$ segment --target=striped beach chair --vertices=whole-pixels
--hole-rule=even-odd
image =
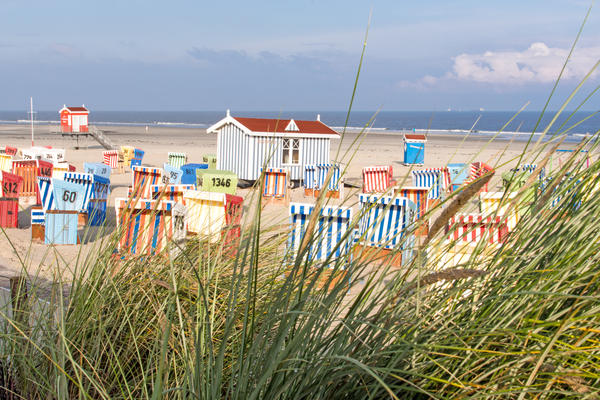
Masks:
[[[184,193],[187,191],[196,189],[195,185],[174,184],[164,185],[151,185],[152,199],[161,199],[174,201],[185,205]]]
[[[363,193],[384,193],[396,184],[393,180],[393,167],[391,166],[371,166],[363,168],[362,172],[363,180]]]
[[[179,169],[184,165],[187,163],[187,157],[186,153],[180,152],[169,152],[168,155],[168,164],[173,167],[177,169]]]
[[[351,249],[353,242],[353,234],[350,230],[350,226],[353,214],[352,209],[348,207],[341,207],[327,206],[320,209],[314,235],[308,251],[308,260],[316,262],[321,261],[325,261],[329,258],[333,259],[343,257],[351,258]],[[290,218],[291,230],[290,237],[288,241],[288,256],[295,254],[299,251],[302,240],[312,213],[315,209],[314,204],[292,203],[290,206]]]
[[[433,206],[443,200],[448,185],[447,170],[444,168],[430,168],[432,169],[418,170],[412,170],[413,186],[418,187],[423,187],[429,189],[427,196],[429,200],[429,207]]]
[[[11,172],[12,170],[12,163],[13,157],[12,155],[4,154],[0,154],[0,171]]]
[[[140,197],[144,199],[151,199],[152,194],[151,189],[152,185],[160,184],[162,181],[163,170],[159,168],[139,166],[134,166],[132,169],[132,196],[136,197]]]
[[[262,196],[266,203],[281,203],[287,205],[289,201],[288,184],[289,186],[289,174],[287,169],[281,169],[269,168],[264,171],[264,186]]]
[[[67,162],[61,162],[59,163],[55,163],[53,166],[52,177],[54,178],[63,179],[64,173],[67,172],[75,172],[76,170],[75,166],[72,165]]]
[[[398,197],[367,194],[359,194],[360,218],[357,235],[359,244],[363,247],[373,247],[383,252],[401,249],[401,260],[397,260],[403,265],[408,264],[412,259],[414,243],[414,235],[411,231],[414,227],[417,214],[417,207],[415,203],[406,197]]]
[[[37,160],[33,159],[34,160],[12,160],[12,170],[14,174],[20,176],[23,180],[23,185],[22,190],[20,196],[28,197],[29,196],[37,196],[37,173],[38,165]]]
[[[69,172],[64,173],[63,178],[65,181],[75,183],[80,185],[83,187],[83,191],[82,196],[83,196],[81,208],[78,210],[81,212],[87,212],[89,202],[92,197],[94,193],[94,175],[89,173]]]
[[[337,198],[343,198],[343,182],[341,174],[340,165],[331,163],[325,163],[321,164],[316,164],[316,178],[314,196],[317,198],[322,190],[326,190],[326,197]],[[326,178],[331,168],[332,172],[332,176],[326,188]]]
[[[303,185],[305,193],[304,192],[305,196],[310,196],[310,197],[314,196],[314,192],[316,181],[316,165],[305,165],[303,172]]]
[[[198,235],[203,239],[207,240],[211,243],[217,243],[222,241],[224,246],[232,246],[235,240],[239,239],[241,232],[240,226],[241,222],[243,197],[222,193],[209,192],[194,190],[184,192],[184,197],[187,209],[186,223],[187,231]]]
[[[177,167],[175,167],[167,163],[166,162],[163,166],[164,172],[162,176],[162,182],[164,185],[175,184],[181,184],[181,180],[183,175],[183,170]]]
[[[43,210],[45,211],[49,210],[54,209],[54,199],[53,182],[54,178],[38,177],[37,180],[38,188],[40,195],[40,204]]]
[[[112,169],[116,169],[120,166],[118,164],[119,158],[119,154],[118,150],[106,150],[108,151],[103,151],[103,164],[106,165]]]
[[[107,203],[110,193],[110,179],[97,175],[93,175],[93,193],[91,198],[89,201],[87,210],[88,214],[88,224],[92,226],[99,226],[104,224],[106,220]]]
[[[417,236],[428,236],[429,219],[424,217],[429,209],[428,188],[415,186],[404,186],[395,190],[395,196],[404,197],[410,199],[416,206],[416,219],[423,220],[421,225],[416,229],[415,234]]]
[[[115,207],[117,218],[117,231],[119,236],[118,249],[122,254],[139,255],[153,255],[161,252],[168,248],[169,244],[185,239],[185,229],[184,225],[186,209],[183,205],[167,200],[159,200],[116,198]]]
[[[446,228],[446,232],[450,240],[454,241],[476,243],[484,240],[490,243],[500,243],[505,240],[509,231],[507,219],[502,216],[487,216],[480,214],[458,214],[450,218]]]
[[[480,178],[490,173],[494,172],[493,168],[485,163],[481,162],[471,162],[469,170],[469,177],[465,180],[464,184],[468,184],[475,181]],[[488,187],[489,181],[480,190],[480,192],[488,192]]]

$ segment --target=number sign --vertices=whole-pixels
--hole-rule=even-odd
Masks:
[[[225,193],[234,195],[237,189],[238,179],[237,175],[229,171],[213,170],[209,170],[201,175],[202,181],[202,191]]]

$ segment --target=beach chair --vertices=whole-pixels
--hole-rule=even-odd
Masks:
[[[224,247],[230,247],[235,246],[241,235],[241,220],[243,208],[243,197],[227,194],[192,190],[184,192],[184,198],[187,209],[186,226],[188,232],[197,235],[202,239],[206,240],[210,243],[217,243],[222,242]]]
[[[449,183],[449,176],[446,168],[430,168],[432,169],[418,170],[413,170],[412,173],[414,187],[421,187],[429,189],[427,195],[429,208],[434,207],[442,201]]]
[[[110,179],[111,171],[111,167],[103,163],[92,163],[84,162],[84,172],[89,174],[94,175],[100,176],[107,179]]]
[[[168,164],[174,168],[179,169],[184,165],[187,163],[187,157],[186,153],[178,152],[169,152],[168,155]]]
[[[4,154],[0,154],[0,171],[11,172],[12,170],[12,161],[13,157],[12,155]]]
[[[307,256],[309,261],[319,266],[329,258],[329,265],[336,264],[336,258],[346,257],[344,264],[352,258],[351,250],[353,243],[353,232],[349,231],[353,214],[352,209],[348,207],[325,206],[321,210],[317,210],[318,214],[314,235],[308,249]],[[288,242],[288,257],[298,253],[305,232],[312,213],[316,211],[314,204],[291,203],[289,208],[291,230]]]
[[[164,171],[162,178],[162,182],[164,185],[177,184],[181,184],[183,174],[183,170],[166,163],[162,166]]]
[[[415,239],[413,231],[417,215],[417,205],[408,198],[367,194],[359,194],[360,218],[357,234],[357,244],[355,248],[355,255],[361,259],[370,261],[375,258],[382,260],[389,260],[392,266],[397,267],[408,264],[412,261]]]
[[[178,248],[178,242],[185,240],[185,220],[186,208],[181,204],[166,200],[159,200],[118,198],[114,201],[117,218],[117,230],[119,238],[118,249],[120,253],[132,255],[153,255],[171,248]]]
[[[511,192],[507,193],[503,192],[489,192],[485,193],[480,193],[480,212],[483,217],[503,217],[506,222],[508,231],[514,230],[519,220],[527,211],[533,199],[519,199],[519,204],[514,206],[511,210],[510,206],[511,202],[516,196],[518,192]]]
[[[470,168],[467,164],[463,163],[452,163],[447,165],[447,169],[449,176],[450,183],[449,186],[449,190],[453,192],[465,183],[469,178]]]
[[[203,191],[209,192],[222,193],[233,195],[236,193],[238,182],[238,178],[236,174],[230,171],[220,170],[198,170],[197,173],[198,179],[201,179],[201,183],[197,181],[197,186]]]
[[[186,205],[184,197],[184,193],[187,191],[196,189],[195,185],[174,184],[164,185],[151,185],[152,199],[161,199],[168,200],[180,203]]]
[[[426,136],[422,134],[406,134],[406,132],[403,136],[404,152],[404,165],[410,166],[411,165],[423,165],[424,163]]]
[[[85,209],[87,209],[87,204],[83,205],[86,201],[86,192],[87,190],[86,185],[78,183],[54,179],[52,183],[53,199],[53,210],[66,211],[75,211],[80,212]],[[89,204],[89,197],[87,201]]]
[[[303,178],[304,196],[314,197],[314,191],[316,183],[316,165],[305,165],[303,172]]]
[[[87,213],[89,205],[90,200],[94,193],[94,175],[87,173],[71,172],[67,172],[63,174],[63,178],[66,182],[70,182],[75,183],[82,186],[83,190],[81,195],[82,199],[81,207],[77,210],[80,212],[80,224],[85,225],[87,222]]]
[[[49,161],[54,164],[54,163],[63,162],[65,159],[65,150],[63,149],[54,148],[50,148],[48,149],[44,149],[41,154],[41,158],[45,160]]]
[[[150,167],[134,166],[132,169],[132,183],[131,188],[133,197],[140,197],[144,199],[151,199],[152,195],[151,188],[152,185],[160,184],[162,181],[163,170],[159,168]]]
[[[208,169],[209,165],[208,164],[194,163],[189,163],[182,165],[181,169],[183,173],[181,180],[181,184],[188,184],[197,185],[197,170],[202,169]]]
[[[262,195],[264,204],[272,204],[270,203],[288,205],[290,200],[288,187],[289,185],[289,173],[287,169],[268,168],[264,172],[263,192]]]
[[[467,263],[474,253],[478,246],[483,246],[481,255],[488,255],[498,250],[501,245],[506,239],[509,231],[507,219],[503,216],[488,216],[480,214],[457,214],[450,219],[446,227],[446,231],[447,239],[444,244],[433,248],[432,255],[438,269],[444,269],[453,268],[461,264]]]
[[[390,190],[396,183],[393,179],[393,167],[391,166],[371,166],[363,168],[362,172],[363,182],[363,193],[384,193]]]
[[[429,219],[425,217],[426,214],[429,209],[429,204],[428,197],[429,189],[424,187],[412,186],[404,186],[399,188],[395,188],[394,193],[395,197],[404,197],[410,199],[416,206],[416,219],[422,221],[415,230],[415,236],[428,236]]]
[[[207,154],[203,155],[203,163],[208,164],[208,168],[211,169],[217,169],[217,159],[216,155],[212,154]]]
[[[491,173],[495,173],[495,169],[485,163],[481,162],[474,162],[470,164],[469,177],[465,180],[465,184],[468,184],[477,180]],[[487,192],[488,188],[489,182],[481,188],[479,192]]]
[[[37,195],[37,184],[38,162],[34,159],[28,160],[12,160],[12,169],[13,173],[19,176],[23,179],[23,183],[22,190],[20,194],[21,197],[28,197]]]
[[[67,162],[59,162],[61,163],[56,163],[53,165],[52,176],[54,178],[63,179],[63,176],[65,172],[75,172],[76,170],[75,166],[72,165]]]
[[[93,192],[88,204],[87,210],[88,216],[88,224],[91,226],[100,226],[105,224],[108,199],[110,194],[110,180],[106,177],[93,174]]]
[[[54,208],[54,203],[53,180],[56,178],[38,177],[37,179],[37,183],[40,196],[40,201],[38,204],[44,211],[49,210]]]
[[[316,179],[314,193],[315,198],[319,196],[321,191],[326,191],[325,197],[329,198],[342,199],[343,197],[343,179],[341,173],[340,164],[324,163],[322,164],[316,164]],[[327,186],[325,186],[326,182],[326,178],[331,168],[332,172],[332,176]]]
[[[133,152],[133,156],[130,160],[129,166],[132,168],[135,166],[141,166],[145,152],[143,150],[135,148]]]
[[[112,169],[118,169],[119,167],[119,151],[117,150],[106,150],[108,151],[103,151],[103,164],[107,166]]]

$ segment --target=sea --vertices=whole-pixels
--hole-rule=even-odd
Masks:
[[[277,118],[285,119],[292,118],[299,120],[315,120],[318,114],[323,122],[335,129],[357,130],[367,127],[373,132],[408,132],[446,134],[461,134],[468,132],[474,135],[492,136],[498,134],[526,140],[533,133],[538,134],[546,129],[556,113],[548,112],[541,116],[541,112],[531,111],[520,112],[512,111],[362,111],[352,111],[348,117],[347,112],[335,111],[326,112],[294,111],[289,112],[271,111],[236,111],[233,115],[242,117]],[[187,128],[207,128],[225,116],[224,111],[91,111],[89,124],[98,125],[164,126]],[[600,113],[580,112],[563,112],[553,124],[548,133],[553,134],[567,134],[568,139],[578,141],[587,136],[594,135],[600,130]],[[27,124],[31,122],[27,111],[0,111],[0,124]],[[37,125],[59,124],[58,111],[37,111],[34,118]]]

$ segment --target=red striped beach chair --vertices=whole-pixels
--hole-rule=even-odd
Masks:
[[[396,184],[393,178],[393,167],[391,166],[371,166],[363,168],[362,172],[363,180],[363,193],[385,193]]]
[[[119,158],[119,154],[118,150],[109,150],[103,152],[103,164],[107,165],[108,166],[112,169],[116,169],[119,167],[118,162]]]

